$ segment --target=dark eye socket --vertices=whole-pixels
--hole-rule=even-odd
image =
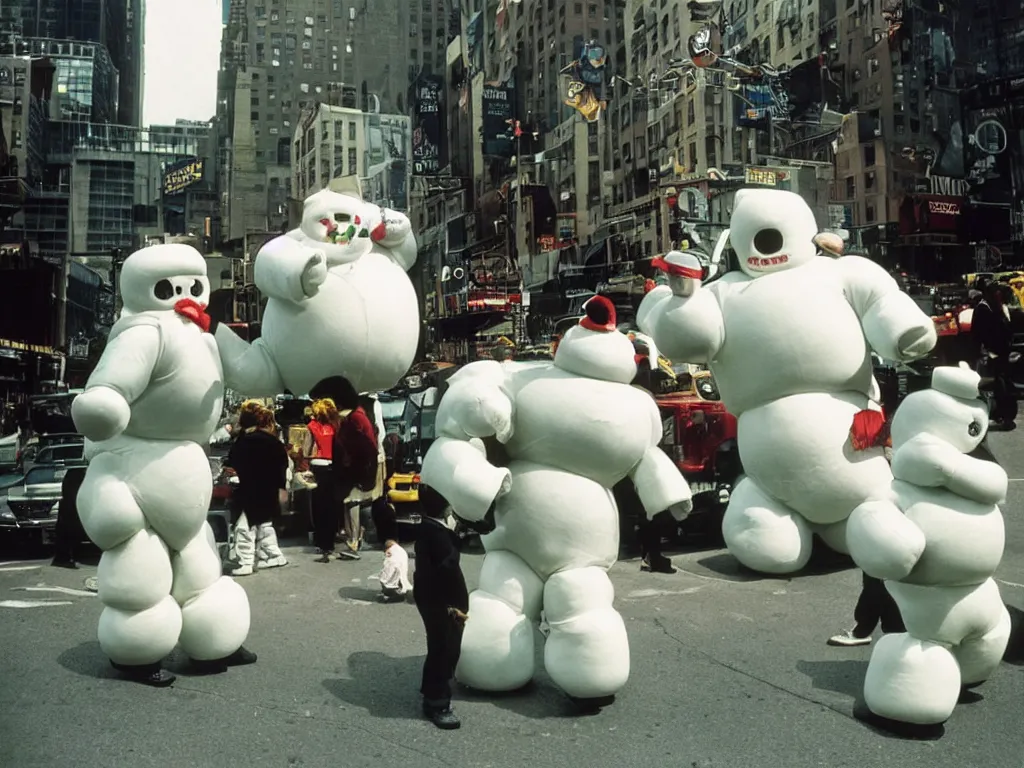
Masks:
[[[348,223],[351,219],[350,215],[346,213],[335,213],[334,218],[335,222]]]
[[[981,424],[976,421],[972,421],[968,428],[968,432],[970,436],[974,437],[978,436],[981,432]]]
[[[156,283],[153,290],[154,296],[158,299],[164,300],[172,298],[174,294],[174,288],[171,282],[165,278]]]
[[[192,296],[197,297],[201,296],[204,291],[204,286],[200,280],[194,280],[190,288],[190,292]]]
[[[784,242],[783,234],[779,230],[772,228],[760,230],[755,236],[753,240],[753,244],[757,251],[763,254],[770,254],[775,253],[781,250]]]

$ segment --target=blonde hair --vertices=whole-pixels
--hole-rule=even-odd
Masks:
[[[310,408],[314,419],[321,423],[325,423],[329,421],[338,414],[338,410],[334,401],[329,398],[325,398],[315,401]]]
[[[251,399],[243,402],[239,408],[238,419],[239,427],[244,431],[248,431],[260,425],[261,413],[266,407],[257,400]]]
[[[257,414],[258,423],[257,428],[266,431],[271,434],[277,435],[277,427],[274,410],[268,407],[262,407]]]

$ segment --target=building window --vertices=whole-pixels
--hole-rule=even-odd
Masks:
[[[874,223],[876,220],[876,212],[874,206],[868,203],[865,207],[865,223]]]
[[[870,144],[863,147],[863,151],[864,167],[869,168],[875,166],[876,160],[876,150],[874,144]]]
[[[350,175],[357,175],[357,152],[355,148],[348,148],[348,171]]]
[[[343,137],[343,121],[339,121],[334,124],[334,137],[335,141],[340,141]]]
[[[356,141],[356,133],[357,127],[355,121],[348,121],[348,141]]]
[[[845,181],[845,199],[851,200],[856,197],[856,185],[854,176],[848,176]]]

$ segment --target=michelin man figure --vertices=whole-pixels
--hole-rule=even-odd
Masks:
[[[419,303],[406,272],[416,261],[417,245],[406,215],[366,203],[353,196],[323,190],[306,199],[300,227],[267,243],[256,256],[254,279],[257,287],[268,300],[262,323],[261,338],[250,346],[224,325],[215,333],[223,361],[227,387],[249,397],[273,396],[287,390],[296,395],[309,394],[318,383],[338,376],[347,378],[357,391],[381,391],[396,385],[414,360],[420,333]]]
[[[615,309],[607,298],[596,297],[586,304],[586,316],[565,334],[551,363],[479,362],[468,365],[451,378],[437,413],[437,438],[425,456],[420,478],[447,498],[457,516],[469,522],[487,521],[496,527],[482,539],[487,552],[477,589],[471,594],[457,677],[463,684],[486,691],[510,691],[526,685],[535,673],[535,624],[543,613],[550,630],[544,653],[544,665],[555,684],[584,707],[603,706],[625,685],[631,667],[625,623],[613,606],[614,590],[606,572],[618,558],[619,522],[611,487],[630,476],[649,517],[668,509],[680,520],[692,509],[690,486],[658,445],[662,436],[661,420],[653,397],[631,385],[636,369],[632,342],[616,329]],[[482,439],[497,438],[510,460],[500,467],[490,464]]]
[[[784,574],[801,570],[810,559],[814,532],[834,549],[845,552],[845,523],[852,510],[892,477],[882,449],[875,439],[883,424],[871,362],[871,351],[888,360],[905,361],[926,354],[937,341],[933,323],[882,268],[865,258],[818,255],[813,239],[818,232],[813,213],[798,194],[770,189],[741,189],[736,195],[728,234],[741,268],[702,288],[700,264],[692,254],[669,253],[662,262],[671,283],[648,292],[637,314],[641,329],[652,335],[661,352],[676,362],[710,364],[726,406],[738,419],[738,444],[745,475],[734,491],[722,525],[728,550],[746,567],[763,573]]]
[[[210,464],[203,448],[220,420],[224,392],[220,359],[205,310],[210,291],[205,261],[195,249],[181,243],[148,247],[134,253],[123,264],[119,289],[125,309],[109,335],[107,346],[83,393],[73,402],[72,415],[77,428],[85,437],[88,469],[77,500],[85,533],[103,551],[98,570],[99,596],[104,606],[99,622],[98,640],[115,668],[130,679],[154,686],[170,685],[175,678],[159,665],[178,643],[197,666],[212,671],[257,660],[243,645],[250,627],[250,608],[245,590],[222,574],[221,560],[207,518],[212,489]]]
[[[908,632],[882,636],[873,651],[864,686],[864,704],[877,717],[917,726],[936,726],[950,717],[963,689],[986,681],[1000,663],[1010,637],[1010,617],[993,576],[1004,550],[1004,522],[998,505],[1006,499],[1008,476],[998,464],[968,456],[984,439],[989,423],[987,406],[978,396],[979,375],[962,363],[960,367],[935,368],[931,388],[908,395],[895,413],[891,426],[893,483],[887,493],[856,508],[848,521],[847,537],[853,559],[867,574],[884,580],[902,614]]]

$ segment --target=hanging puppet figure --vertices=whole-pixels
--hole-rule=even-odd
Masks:
[[[820,256],[813,241],[818,231],[813,212],[798,194],[770,189],[741,189],[735,197],[728,236],[741,268],[702,288],[700,264],[684,264],[683,254],[670,254],[661,262],[671,281],[647,294],[638,312],[638,323],[673,362],[710,364],[728,411],[738,418],[738,448],[746,475],[734,489],[722,526],[727,549],[744,565],[759,572],[782,574],[801,570],[810,558],[814,532],[833,548],[846,553],[845,526],[851,511],[892,478],[880,437],[884,421],[878,405],[879,393],[871,362],[871,351],[889,361],[907,361],[924,355],[937,343],[934,323],[882,268],[865,258]]]
[[[258,341],[250,345],[223,325],[216,334],[228,388],[250,397],[274,396],[286,390],[297,396],[315,393],[317,397],[333,397],[333,391],[316,386],[335,377],[344,377],[359,391],[383,391],[395,385],[408,370],[415,357],[420,331],[418,300],[406,272],[416,260],[417,247],[409,219],[404,214],[363,202],[355,196],[323,190],[306,199],[300,227],[265,244],[256,257],[254,272],[255,285],[268,300]]]
[[[989,678],[1001,661],[1011,633],[1011,619],[993,576],[1000,563],[1005,543],[1004,521],[998,505],[1005,501],[1009,479],[1000,465],[967,455],[982,443],[988,428],[988,408],[978,395],[979,375],[962,362],[960,367],[938,367],[933,371],[931,388],[909,394],[894,415],[891,427],[894,481],[879,498],[860,505],[849,518],[848,535],[851,555],[864,572],[883,580],[898,605],[908,631],[882,637],[873,650],[864,685],[864,701],[870,713],[882,719],[881,725],[937,726],[950,717],[964,688],[973,688]],[[892,730],[918,731],[898,726]]]
[[[175,678],[159,665],[177,644],[200,667],[209,672],[256,661],[255,655],[241,647],[249,632],[250,610],[246,591],[222,573],[221,561],[207,517],[212,490],[211,469],[204,449],[221,416],[224,390],[219,355],[205,310],[210,291],[204,257],[188,245],[173,244],[148,247],[133,254],[123,264],[119,288],[125,310],[111,331],[101,359],[72,408],[75,426],[85,436],[88,470],[77,499],[84,531],[103,552],[98,569],[99,596],[104,605],[97,632],[101,647],[116,668],[129,678],[153,686],[169,685]]]
[[[425,457],[420,478],[447,498],[457,516],[472,522],[491,520],[496,527],[482,539],[487,551],[477,589],[471,594],[457,677],[461,683],[483,690],[506,691],[523,687],[534,675],[535,624],[543,613],[550,632],[544,651],[545,669],[559,688],[588,708],[605,704],[628,681],[630,658],[626,628],[613,603],[614,591],[606,572],[616,560],[619,547],[619,521],[611,488],[624,478],[631,478],[649,517],[668,509],[680,520],[693,508],[689,485],[659,445],[663,432],[657,405],[648,393],[630,386],[636,371],[633,344],[617,330],[614,306],[603,296],[588,301],[585,317],[565,334],[551,363],[479,362],[468,365],[451,378],[437,413],[437,438]],[[488,460],[483,439],[496,439],[510,459],[499,468]]]

